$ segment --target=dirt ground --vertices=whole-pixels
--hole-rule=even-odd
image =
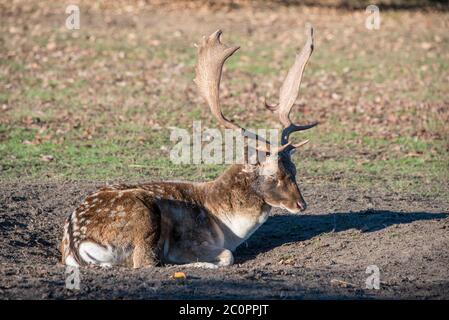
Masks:
[[[179,266],[171,266],[152,269],[131,270],[122,268],[103,269],[85,268],[80,270],[80,290],[70,290],[65,287],[65,267],[59,263],[58,245],[61,237],[63,220],[87,194],[99,185],[92,183],[57,182],[44,184],[35,183],[27,184],[9,183],[0,185],[0,299],[30,298],[35,299],[102,299],[106,298],[123,299],[137,298],[152,299],[194,299],[257,298],[278,299],[391,298],[396,299],[449,298],[449,209],[446,201],[417,195],[385,194],[380,190],[359,190],[338,185],[304,185],[303,191],[310,208],[303,214],[294,215],[278,211],[244,244],[235,251],[236,264],[231,267],[214,270],[190,269]],[[366,268],[370,265],[377,265],[380,271],[380,290],[366,289]],[[176,271],[185,271],[187,280],[175,280],[170,277]]]

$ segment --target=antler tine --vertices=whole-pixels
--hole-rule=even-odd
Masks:
[[[278,113],[279,120],[284,127],[281,138],[281,145],[288,144],[289,135],[294,132],[310,129],[318,124],[318,122],[306,125],[297,125],[293,124],[289,117],[291,109],[298,96],[303,73],[306,65],[313,51],[314,46],[313,37],[313,29],[311,25],[307,23],[306,28],[306,36],[307,38],[306,43],[300,53],[297,55],[294,63],[290,69],[281,87],[279,97],[279,104],[272,106],[265,102],[266,107],[270,110]]]
[[[259,151],[270,152],[267,141],[254,133],[250,132],[227,119],[222,113],[219,98],[219,90],[223,65],[228,58],[240,48],[239,46],[227,46],[221,42],[222,31],[218,30],[208,37],[204,37],[200,46],[198,46],[198,62],[196,68],[196,76],[195,81],[199,91],[208,104],[214,117],[226,128],[240,130],[242,134],[249,138],[263,142],[264,143],[256,147]],[[275,150],[271,150],[273,153]]]

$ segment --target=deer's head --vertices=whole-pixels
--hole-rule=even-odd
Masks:
[[[305,210],[307,206],[298,186],[296,179],[296,169],[295,165],[288,154],[281,152],[277,158],[268,158],[263,162],[255,166],[256,174],[256,179],[255,190],[263,199],[266,203],[273,207],[277,207],[285,209],[292,213],[296,213]]]
[[[204,37],[202,43],[198,46],[198,63],[196,67],[196,76],[195,81],[201,94],[207,102],[214,116],[225,128],[238,130],[248,139],[254,139],[258,141],[256,149],[260,152],[265,152],[267,156],[264,161],[253,165],[247,165],[244,170],[251,172],[253,182],[252,187],[257,194],[270,206],[283,208],[291,212],[297,212],[305,210],[307,206],[302,196],[296,180],[296,168],[291,158],[292,152],[309,141],[307,140],[294,144],[289,141],[291,133],[309,129],[317,125],[317,122],[305,125],[293,124],[289,117],[292,106],[297,98],[304,69],[313,50],[313,27],[308,26],[306,32],[307,41],[300,53],[298,54],[281,87],[278,104],[274,105],[264,104],[268,109],[277,114],[283,129],[278,147],[271,145],[264,139],[230,121],[222,114],[219,97],[219,89],[223,65],[230,56],[240,48],[236,46],[227,46],[221,42],[222,31],[218,30],[208,37]]]

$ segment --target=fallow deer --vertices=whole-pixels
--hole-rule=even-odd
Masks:
[[[214,268],[233,264],[233,251],[253,234],[267,220],[271,207],[283,208],[294,214],[306,210],[306,205],[296,181],[296,168],[291,159],[291,153],[307,141],[295,145],[289,142],[290,133],[314,127],[317,123],[296,126],[290,119],[290,111],[297,98],[304,68],[313,50],[313,28],[308,26],[306,32],[306,44],[297,56],[280,89],[279,103],[273,106],[266,103],[266,107],[277,114],[283,127],[280,146],[276,148],[265,143],[261,149],[271,156],[264,161],[253,164],[248,163],[232,165],[213,181],[199,183],[177,182],[154,182],[132,185],[117,185],[107,186],[88,196],[85,200],[66,220],[61,247],[62,263],[74,266],[97,265],[104,266],[123,265],[135,268],[168,264],[184,264],[195,267]],[[240,47],[224,45],[221,41],[222,32],[219,30],[205,38],[198,47],[198,58],[195,81],[201,94],[205,99],[213,115],[224,128],[238,129],[244,135],[249,132],[226,118],[221,111],[219,91],[222,69],[225,62]]]

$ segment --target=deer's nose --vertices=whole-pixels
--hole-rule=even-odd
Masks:
[[[300,211],[305,211],[307,209],[307,205],[306,203],[302,201],[298,201],[297,204],[298,208],[299,206]]]

